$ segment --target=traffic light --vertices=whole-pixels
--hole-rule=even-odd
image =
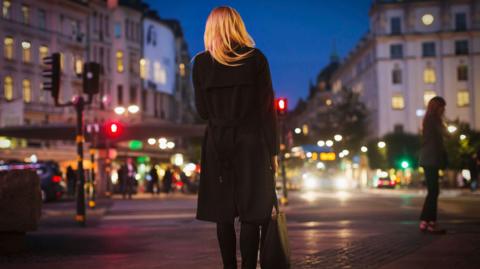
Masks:
[[[288,102],[286,98],[277,98],[276,101],[276,109],[278,114],[281,115],[285,115],[287,112],[288,106]]]
[[[99,93],[100,83],[100,64],[94,62],[84,63],[83,74],[83,92],[86,94],[92,95],[97,94]]]
[[[406,160],[402,160],[401,163],[401,167],[404,169],[406,169],[410,167],[410,163]]]
[[[105,124],[105,134],[106,134],[108,138],[116,138],[121,135],[123,131],[123,127],[121,123],[114,121],[110,121]]]
[[[60,65],[61,58],[60,53],[53,53],[51,56],[43,58],[43,64],[48,67],[42,71],[42,76],[47,79],[43,82],[43,89],[47,91],[51,91],[51,96],[56,100],[58,100],[59,93],[60,89],[61,77],[61,63]]]

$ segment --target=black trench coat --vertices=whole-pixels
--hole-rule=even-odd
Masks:
[[[193,81],[195,92],[195,100],[197,111],[202,118],[208,121],[202,145],[200,183],[198,196],[197,219],[215,222],[232,222],[237,215],[241,221],[254,222],[262,222],[271,215],[275,190],[274,175],[271,162],[272,156],[278,155],[279,145],[276,112],[274,102],[274,95],[268,62],[266,58],[258,49],[243,47],[241,51],[252,50],[249,57],[240,61],[240,66],[224,66],[213,59],[207,51],[195,56],[193,68]]]

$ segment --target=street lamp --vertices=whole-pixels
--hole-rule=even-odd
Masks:
[[[449,125],[447,128],[447,129],[449,133],[453,133],[456,132],[457,128],[457,127],[453,125]]]
[[[361,152],[366,153],[368,150],[369,149],[365,146],[362,146],[361,148]]]
[[[334,140],[338,142],[342,140],[343,139],[342,135],[338,134],[337,133],[334,137]]]
[[[321,147],[325,146],[325,141],[321,140],[320,139],[317,143],[318,146]]]
[[[377,144],[377,146],[381,149],[385,148],[386,144],[384,141],[379,141]]]
[[[325,144],[327,145],[325,146],[332,147],[334,142],[331,140],[327,140]]]
[[[114,111],[117,115],[121,115],[125,113],[126,111],[126,109],[124,107],[120,106],[119,107],[115,107],[114,110]]]
[[[460,140],[465,140],[467,138],[465,134],[462,134],[459,136]]]
[[[147,141],[149,145],[154,145],[156,143],[156,139],[154,138],[149,138]]]
[[[294,129],[294,131],[296,134],[300,134],[302,132],[301,128],[298,128],[298,127]]]

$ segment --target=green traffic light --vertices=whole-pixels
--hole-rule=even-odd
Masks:
[[[401,163],[401,167],[405,169],[409,167],[409,165],[408,161],[402,161]]]

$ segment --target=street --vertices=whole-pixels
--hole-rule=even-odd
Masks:
[[[449,231],[444,236],[420,234],[417,221],[424,194],[420,191],[378,190],[349,192],[321,191],[306,193],[292,192],[289,205],[283,208],[287,214],[290,243],[291,243],[293,268],[477,268],[480,263],[480,196],[459,191],[447,191],[441,194],[439,206],[439,221]],[[100,200],[97,209],[87,211],[87,228],[78,227],[73,220],[74,204],[69,201],[45,204],[39,230],[27,234],[28,251],[21,254],[0,258],[1,268],[93,268],[222,268],[217,244],[214,224],[194,220],[196,201],[196,196],[174,194],[167,197],[163,194],[158,197],[143,194],[131,200],[123,200],[117,196],[112,200]]]

